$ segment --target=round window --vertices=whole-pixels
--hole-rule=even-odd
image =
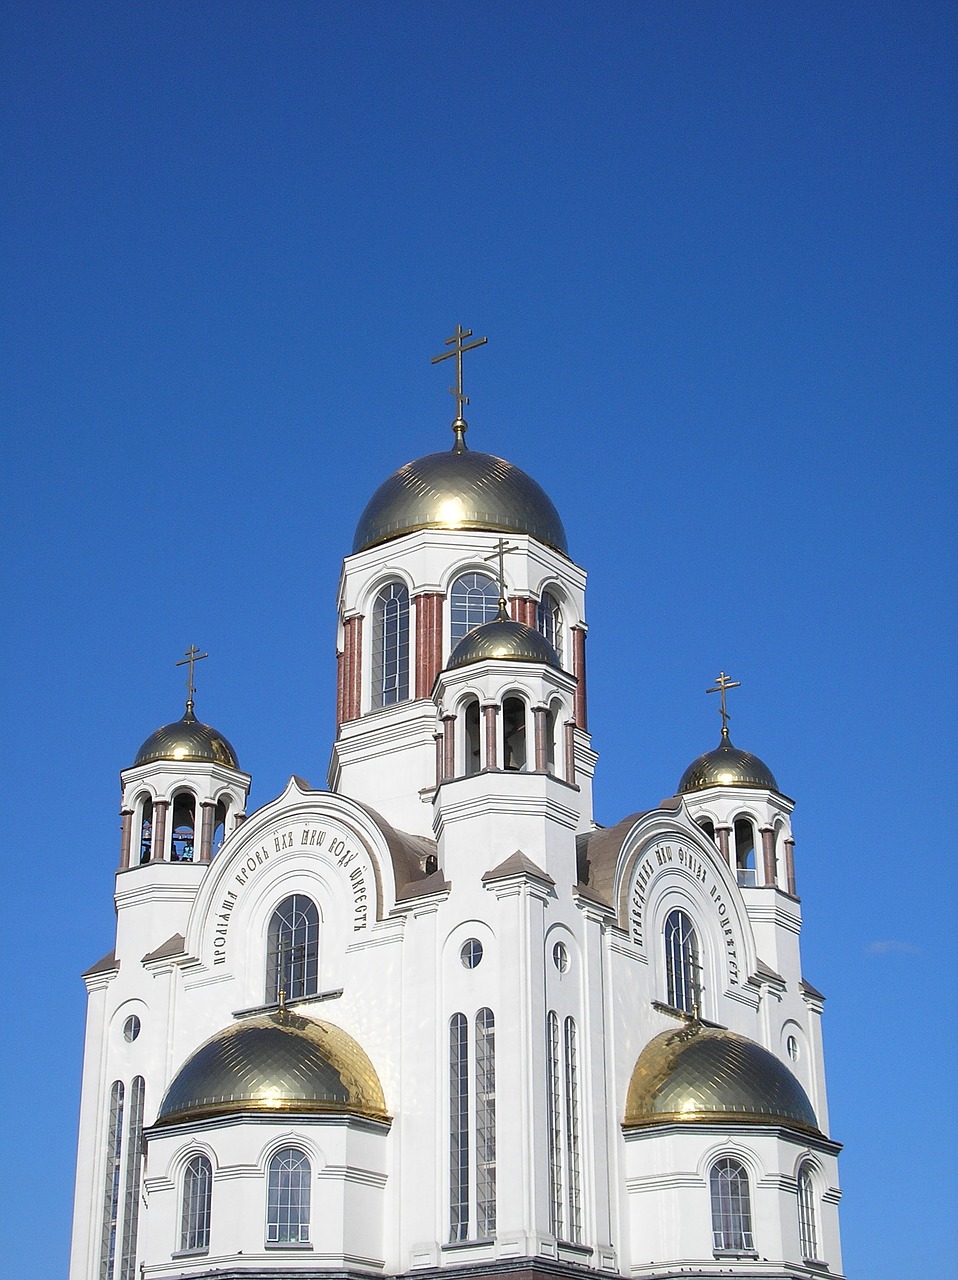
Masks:
[[[559,941],[555,943],[553,950],[553,959],[555,966],[560,973],[564,973],[568,971],[570,963],[570,958],[568,949],[563,942]]]
[[[788,1035],[786,1042],[786,1048],[789,1058],[793,1061],[797,1062],[800,1055],[800,1049],[797,1037],[793,1035]]]
[[[483,948],[481,942],[477,939],[471,938],[466,941],[461,948],[460,955],[461,961],[464,967],[468,969],[473,969],[478,966],[482,958],[483,952]]]
[[[139,1035],[141,1028],[141,1023],[140,1018],[136,1015],[130,1015],[125,1021],[123,1027],[123,1033],[124,1039],[128,1042],[134,1041]]]

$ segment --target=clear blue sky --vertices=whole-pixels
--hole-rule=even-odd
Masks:
[[[719,732],[717,709],[703,691],[722,667],[735,676],[732,740],[762,756],[794,798],[806,977],[828,995],[825,1025],[833,1135],[843,1143],[845,1270],[867,1280],[955,1275],[955,768],[956,46],[955,6],[944,3],[382,3],[7,0],[0,43],[4,149],[2,572],[6,728],[2,736],[5,995],[1,1187],[11,1274],[59,1278],[66,1268],[85,998],[78,974],[112,946],[119,773],[151,730],[181,713],[183,676],[172,665],[192,641],[212,654],[198,669],[198,712],[233,740],[261,805],[295,772],[323,784],[333,725],[335,588],[357,517],[376,484],[405,460],[449,445],[448,369],[428,364],[457,322],[490,337],[467,371],[472,446],[509,457],[540,480],[564,516],[573,556],[590,570],[590,688],[600,822],[657,803]]]

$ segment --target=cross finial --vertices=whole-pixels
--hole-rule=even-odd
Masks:
[[[740,687],[741,682],[732,680],[725,672],[721,671],[713,687],[706,690],[709,694],[719,692],[721,696],[720,713],[723,721],[722,734],[723,739],[729,739],[728,722],[730,718],[726,704],[726,694],[728,689]]]
[[[190,648],[186,651],[184,658],[178,661],[175,665],[180,666],[188,665],[189,669],[188,678],[186,683],[187,693],[186,711],[188,715],[192,715],[194,710],[194,700],[193,696],[195,692],[194,675],[194,668],[197,661],[207,658],[209,654],[201,652],[195,645],[191,644]]]
[[[509,545],[506,540],[500,537],[497,542],[495,551],[489,556],[484,557],[485,562],[498,561],[499,604],[499,611],[498,620],[508,621],[508,617],[504,568],[504,555],[519,550],[518,545]]]
[[[473,330],[465,330],[458,324],[453,336],[445,340],[445,345],[453,348],[432,358],[430,363],[435,364],[454,356],[456,360],[457,377],[456,386],[448,388],[456,401],[456,417],[451,426],[455,435],[454,452],[462,452],[466,448],[464,437],[468,425],[463,416],[463,407],[470,402],[463,392],[462,354],[466,351],[474,349],[486,343],[487,337],[479,338],[469,344],[463,341],[473,335]]]

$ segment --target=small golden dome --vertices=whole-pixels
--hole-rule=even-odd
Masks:
[[[381,484],[368,503],[358,523],[353,545],[354,552],[422,528],[486,530],[530,535],[568,555],[567,542],[562,522],[552,501],[537,482],[513,464],[492,455],[468,450],[460,435],[451,451],[435,453],[406,464]]]
[[[134,767],[161,760],[216,763],[235,769],[239,769],[238,759],[232,745],[215,729],[196,720],[190,702],[184,715],[179,721],[159,727],[141,746],[134,761]]]
[[[770,769],[756,755],[737,749],[731,744],[727,730],[723,730],[722,738],[717,748],[698,757],[684,772],[678,787],[679,794],[716,786],[730,786],[759,788],[779,792],[778,785]]]
[[[546,638],[537,630],[519,622],[502,617],[490,622],[481,624],[470,631],[458,642],[449,659],[447,669],[452,670],[487,659],[498,660],[536,662],[559,668],[560,664],[556,651]]]
[[[270,1113],[317,1112],[357,1113],[376,1119],[387,1119],[384,1097],[378,1077],[366,1053],[345,1031],[331,1024],[286,1013],[247,1018],[219,1032],[193,1053],[170,1084],[159,1109],[158,1126],[208,1116],[251,1111]]]
[[[815,1114],[807,1095],[791,1071],[771,1052],[747,1038],[727,1030],[712,1029],[693,1022],[685,1028],[666,1031],[650,1041],[637,1060],[628,1089],[624,1127],[633,1127],[677,1122],[779,1124],[819,1134]]]

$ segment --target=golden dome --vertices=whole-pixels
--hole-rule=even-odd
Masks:
[[[729,786],[759,788],[779,792],[778,785],[770,769],[756,755],[737,749],[731,744],[727,730],[723,729],[722,738],[717,748],[698,757],[684,772],[678,786],[678,793],[695,791],[714,786]]]
[[[755,1042],[735,1033],[691,1023],[685,1028],[666,1031],[650,1041],[637,1060],[628,1089],[624,1127],[631,1127],[678,1122],[780,1124],[819,1134],[814,1110],[801,1084],[776,1056]]]
[[[353,543],[353,553],[421,528],[488,530],[530,535],[568,555],[567,542],[561,519],[552,501],[536,481],[512,464],[492,455],[468,450],[459,434],[452,450],[429,455],[402,466],[375,491],[359,521]]]
[[[196,720],[190,701],[181,720],[159,727],[141,746],[134,761],[134,767],[161,760],[192,762],[211,762],[239,769],[238,759],[232,745],[215,729]]]
[[[560,663],[554,648],[540,632],[520,622],[501,617],[491,622],[481,624],[470,631],[458,642],[449,659],[446,669],[453,670],[485,659],[536,662],[559,668]]]
[[[383,1092],[375,1070],[362,1048],[343,1030],[331,1024],[286,1013],[244,1019],[219,1032],[193,1053],[170,1084],[162,1101],[156,1124],[167,1124],[214,1115],[251,1111],[271,1113],[316,1112],[358,1113],[376,1119],[387,1119]]]

